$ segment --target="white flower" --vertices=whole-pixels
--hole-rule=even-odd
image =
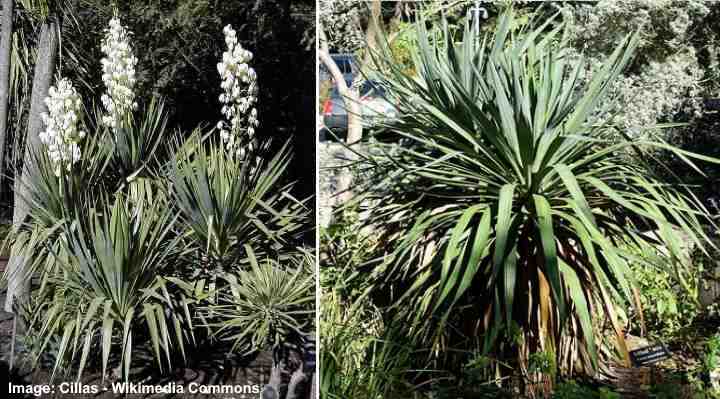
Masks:
[[[257,76],[254,69],[248,63],[253,59],[253,54],[238,43],[236,32],[230,24],[223,28],[227,50],[223,53],[221,62],[217,64],[217,69],[221,79],[220,87],[224,92],[218,97],[222,105],[221,112],[225,119],[216,125],[220,131],[220,136],[225,144],[227,150],[240,156],[244,156],[245,152],[239,148],[246,144],[251,147],[255,129],[259,124],[257,117],[257,110],[255,106],[257,102]]]
[[[73,164],[80,160],[81,154],[79,143],[87,134],[78,128],[77,124],[82,107],[82,103],[78,94],[70,81],[64,78],[59,81],[57,85],[50,88],[49,95],[44,101],[48,108],[48,113],[42,113],[41,117],[45,125],[46,129],[39,134],[40,141],[46,147],[47,153],[55,168],[54,172],[56,176],[60,176],[63,170],[70,171]]]
[[[101,100],[106,112],[102,119],[103,124],[115,129],[129,113],[136,108],[134,88],[136,82],[135,73],[135,67],[138,59],[132,54],[132,49],[129,42],[129,32],[121,24],[119,18],[115,17],[109,21],[109,27],[105,32],[105,37],[101,44],[101,49],[105,55],[101,62],[103,70],[102,78],[108,93],[102,95]]]

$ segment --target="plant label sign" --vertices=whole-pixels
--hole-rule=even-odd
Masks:
[[[650,365],[669,358],[673,355],[671,353],[664,344],[656,344],[650,346],[644,347],[631,351],[630,352],[630,356],[633,363],[636,367],[640,367]]]

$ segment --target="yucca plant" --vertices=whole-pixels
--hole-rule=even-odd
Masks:
[[[584,60],[571,57],[563,42],[562,24],[554,17],[530,29],[514,30],[513,11],[509,10],[500,17],[493,37],[479,37],[468,21],[459,39],[447,30],[447,24],[429,32],[422,18],[416,25],[417,44],[412,55],[417,76],[408,76],[394,64],[388,49],[376,56],[379,84],[387,89],[389,100],[397,104],[400,118],[382,123],[361,161],[368,175],[351,206],[361,205],[367,213],[365,224],[381,235],[387,251],[371,272],[374,292],[386,292],[391,301],[386,313],[417,342],[432,344],[436,354],[448,345],[457,332],[484,343],[486,353],[515,361],[525,376],[530,355],[550,352],[563,372],[596,370],[603,325],[610,324],[617,355],[628,362],[628,352],[615,310],[634,301],[626,247],[665,245],[667,257],[686,258],[676,243],[685,238],[700,248],[710,245],[703,227],[711,222],[701,204],[689,193],[652,177],[641,160],[648,148],[669,150],[698,169],[691,160],[718,161],[679,150],[662,142],[632,141],[620,138],[611,120],[596,120],[603,107],[611,102],[607,91],[631,58],[639,40],[634,36],[626,37],[598,70],[583,84]]]
[[[205,287],[205,279],[192,285],[182,281],[177,285],[199,303],[197,316],[211,333],[212,337],[232,344],[226,358],[236,355],[247,356],[266,350],[272,351],[273,359],[270,377],[261,395],[271,397],[279,397],[284,373],[291,373],[287,389],[287,398],[295,398],[302,394],[299,390],[299,384],[308,377],[306,372],[313,367],[307,361],[307,345],[314,340],[307,338],[315,330],[315,283],[314,272],[315,256],[310,250],[300,247],[282,252],[282,260],[270,258],[258,260],[251,246],[245,243],[244,248],[248,264],[241,262],[230,271],[221,273]],[[299,365],[291,361],[291,353],[295,353],[302,359]],[[294,371],[287,366],[294,365]]]
[[[161,162],[156,157],[158,150],[163,142],[169,139],[167,124],[167,115],[164,108],[164,100],[153,97],[144,109],[138,112],[126,115],[124,122],[114,129],[105,130],[103,135],[107,141],[113,155],[111,164],[112,170],[118,178],[120,184],[126,184],[138,178],[151,176]]]
[[[103,377],[111,360],[111,353],[119,353],[118,370],[128,379],[133,351],[139,347],[133,340],[148,341],[160,369],[170,364],[177,349],[184,357],[184,343],[190,341],[192,324],[186,302],[169,292],[167,281],[162,278],[165,271],[172,268],[174,260],[183,256],[180,238],[171,233],[177,216],[161,202],[143,209],[135,209],[120,195],[114,201],[105,198],[95,205],[89,202],[77,205],[91,207],[86,212],[77,212],[78,217],[65,223],[63,229],[62,252],[55,253],[57,269],[45,271],[47,282],[35,296],[41,299],[31,323],[29,332],[42,338],[41,354],[53,337],[61,337],[53,374],[69,366],[77,366],[79,380],[92,352],[101,354]]]
[[[76,205],[103,192],[104,192],[103,173],[108,163],[108,154],[95,137],[90,137],[83,143],[82,150],[86,155],[73,169],[73,173],[65,174],[60,177],[55,175],[53,166],[45,152],[28,154],[30,162],[40,166],[30,170],[34,177],[16,182],[16,187],[25,186],[17,194],[20,198],[19,205],[27,208],[28,217],[14,225],[2,245],[12,247],[12,252],[24,258],[28,266],[17,272],[24,273],[23,280],[29,280],[31,275],[37,272],[42,275],[46,268],[53,268],[55,263],[52,251],[60,251],[59,240],[62,236],[63,226],[81,215],[76,212],[83,212],[87,209]],[[9,271],[5,273],[4,278],[10,278]]]
[[[249,245],[245,247],[249,257],[250,267],[221,275],[226,283],[220,295],[219,304],[206,307],[204,311],[208,320],[212,320],[211,325],[216,336],[233,343],[233,351],[245,354],[259,350],[272,349],[275,353],[282,352],[283,345],[287,343],[302,344],[305,335],[313,331],[315,299],[314,257],[310,252],[298,250],[295,256],[281,263],[270,258],[257,259]]]
[[[205,141],[197,131],[187,142],[177,146],[175,158],[171,159],[167,168],[167,197],[178,213],[181,224],[206,261],[207,272],[213,274],[230,270],[235,263],[248,257],[244,248],[248,245],[260,258],[270,254],[284,256],[279,249],[286,248],[292,249],[309,215],[309,210],[304,201],[297,200],[290,193],[291,184],[284,183],[282,179],[290,158],[287,145],[268,161],[246,157],[236,156],[211,139]]]

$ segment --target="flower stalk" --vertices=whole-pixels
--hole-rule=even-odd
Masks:
[[[44,100],[48,109],[47,113],[40,114],[46,128],[38,136],[45,147],[49,158],[54,167],[54,174],[59,177],[63,171],[69,172],[73,164],[80,160],[81,152],[79,144],[87,134],[77,126],[81,114],[82,102],[76,90],[68,79],[62,78],[56,86],[52,86],[49,90],[49,96]]]
[[[259,125],[256,105],[258,88],[256,71],[248,64],[253,58],[253,54],[238,43],[236,32],[230,24],[223,28],[227,50],[223,53],[221,62],[216,65],[221,79],[221,86],[223,93],[218,97],[222,105],[221,111],[224,119],[219,122],[217,126],[220,131],[220,136],[228,151],[240,157],[244,157],[247,149],[252,152],[255,130]]]
[[[101,59],[102,69],[102,79],[108,91],[100,97],[106,113],[102,116],[102,124],[116,130],[122,122],[138,106],[135,100],[134,88],[136,83],[136,69],[137,59],[133,54],[129,40],[130,34],[117,17],[113,17],[110,21],[100,48],[106,56]]]

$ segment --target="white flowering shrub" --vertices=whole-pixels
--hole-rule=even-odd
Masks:
[[[613,116],[614,123],[634,136],[641,135],[645,128],[670,119],[680,111],[691,117],[699,116],[703,81],[707,78],[700,65],[694,48],[689,44],[690,30],[693,21],[706,15],[709,11],[705,2],[697,0],[682,2],[667,0],[601,0],[596,3],[578,4],[556,3],[560,8],[568,28],[569,37],[577,52],[585,54],[590,63],[587,79],[623,37],[634,32],[639,32],[640,41],[636,58],[631,66],[614,84],[612,90],[615,101],[600,118],[606,118],[608,113]]]
[[[673,0],[601,0],[595,3],[583,3],[570,5],[566,3],[561,3],[564,19],[570,23],[572,36],[576,42],[576,46],[592,54],[606,53],[616,46],[617,41],[629,33],[638,32],[640,37],[637,56],[643,58],[659,59],[675,53],[679,47],[684,47],[689,37],[692,21],[707,14],[709,10],[706,2],[701,0],[689,0],[680,2]]]
[[[353,52],[361,48],[365,44],[364,34],[360,22],[362,11],[368,7],[362,1],[350,1],[320,0],[318,10],[320,24],[321,24],[327,38],[329,47],[338,52]]]
[[[672,118],[675,113],[682,112],[691,117],[700,116],[701,103],[700,99],[701,91],[700,83],[703,78],[703,71],[700,67],[692,51],[671,56],[662,62],[656,61],[650,61],[638,74],[628,74],[621,76],[611,89],[615,100],[600,119],[610,117],[617,126],[635,137],[642,135],[646,128]]]
[[[73,164],[79,161],[81,156],[80,141],[87,135],[78,125],[82,111],[82,103],[80,97],[70,81],[62,78],[57,85],[49,88],[49,96],[44,100],[49,112],[41,114],[46,129],[39,134],[40,139],[47,151],[48,156],[54,167],[55,176],[59,176],[65,171],[70,171]]]
[[[102,79],[107,91],[100,99],[105,109],[105,113],[102,117],[103,124],[111,128],[117,128],[125,117],[136,108],[134,88],[136,82],[135,69],[138,60],[133,54],[129,39],[130,34],[117,17],[113,17],[110,21],[100,48],[106,56],[101,59],[102,69]]]
[[[221,138],[225,144],[227,150],[243,157],[247,146],[251,151],[255,130],[259,124],[256,105],[258,88],[256,72],[249,64],[253,57],[252,53],[241,46],[238,42],[236,32],[230,25],[223,28],[227,50],[223,53],[221,62],[216,65],[221,79],[221,87],[223,92],[219,97],[222,107],[221,111],[224,117],[218,124]]]

